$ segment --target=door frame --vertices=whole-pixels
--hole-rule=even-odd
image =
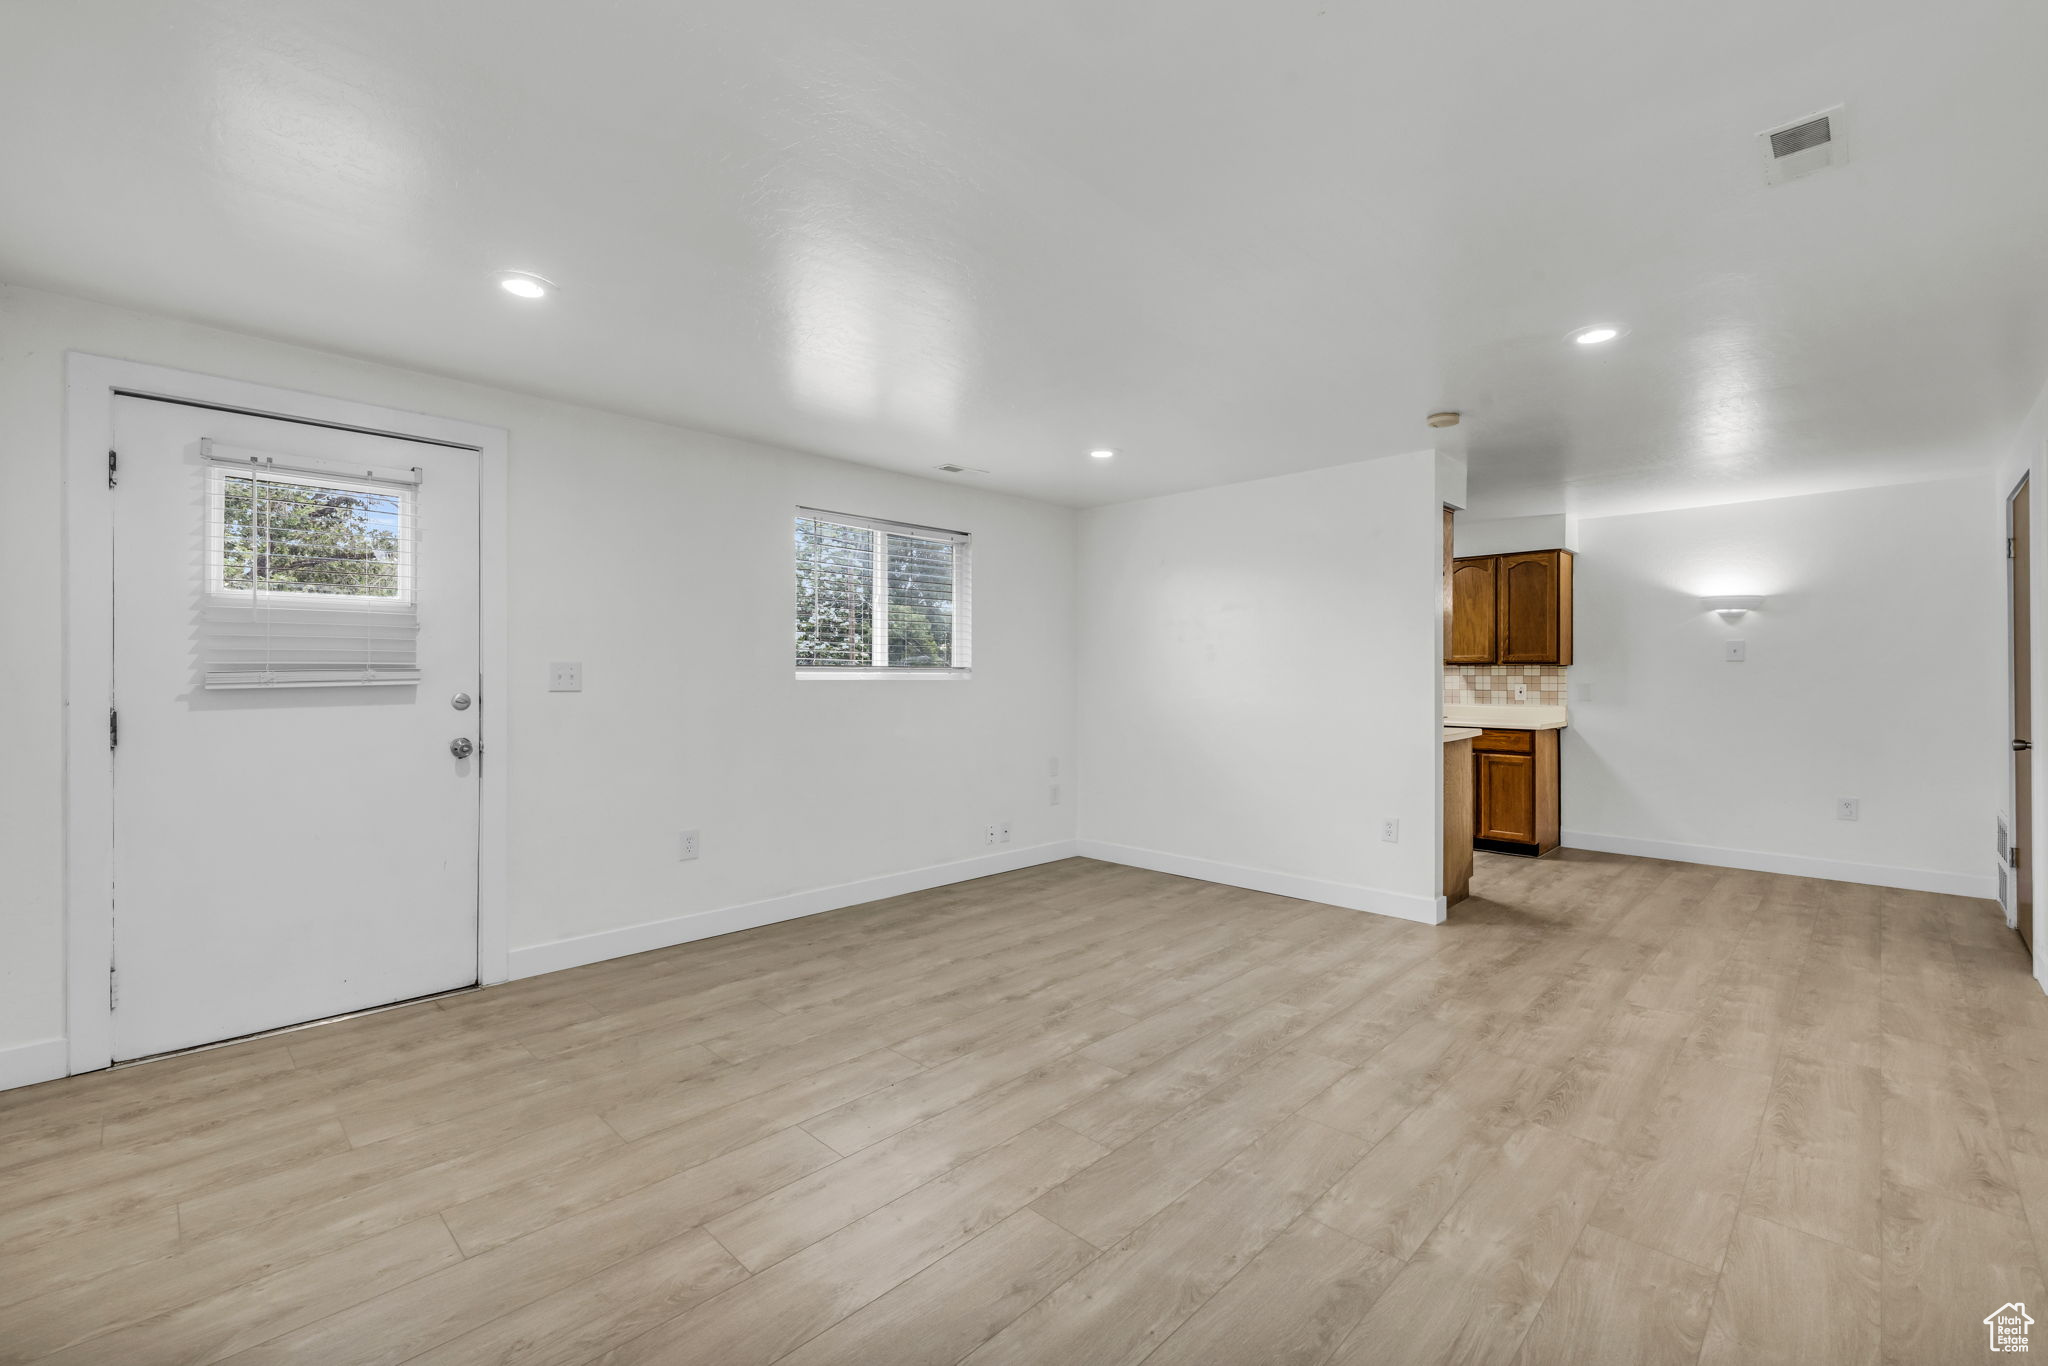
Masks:
[[[68,1073],[107,1068],[113,1058],[113,1014],[109,985],[113,948],[114,769],[107,736],[114,663],[113,503],[107,479],[116,399],[121,395],[160,398],[473,450],[479,454],[480,701],[472,722],[492,761],[479,766],[478,979],[484,985],[508,980],[507,803],[504,688],[508,675],[506,502],[508,434],[503,429],[254,383],[78,352],[67,352],[65,365],[63,616],[65,939],[65,979]]]
[[[2018,634],[2021,559],[2016,511],[2023,496],[2027,499],[2031,525],[2031,470],[2027,470],[2001,496],[2001,511],[2006,541],[2004,623],[2007,654],[2005,732],[2008,741],[2015,739],[2016,723],[2023,704],[2031,712],[2031,697],[2023,698],[2018,685],[2023,663],[2030,679],[2032,659],[2021,661]],[[2017,868],[2007,859],[2013,887],[2007,904],[2002,906],[2009,928],[2017,929],[2018,885],[2021,878],[2031,879],[2033,847],[2032,831],[2022,829],[2019,822],[2019,761],[2015,752],[2007,751],[2005,809],[2011,815],[2010,845],[2022,847],[2023,856]],[[2026,563],[2031,564],[2031,545],[2026,547]]]
[[[2016,691],[2019,668],[2014,631],[2018,559],[2013,513],[2017,497],[2025,494],[2030,533],[2027,544],[2029,617],[2028,705],[2030,729],[2039,712],[2038,625],[2038,575],[2033,573],[2033,561],[2038,544],[2035,471],[2033,460],[2001,494],[2000,512],[2009,547],[2006,567],[2005,642],[2007,649],[2006,689],[2007,703],[2001,734],[2009,739],[2020,699]],[[2009,869],[2014,878],[2012,905],[2006,908],[2008,928],[2017,928],[2018,877],[2031,878],[2036,847],[2035,829],[2018,827],[2017,764],[2009,757],[2005,776],[2006,808],[2014,820],[2009,839],[2024,850],[2021,869]],[[2031,947],[2030,974],[2048,994],[2048,956],[2038,943]],[[2035,807],[2030,826],[2041,822],[2042,783],[2037,778],[2031,784],[2030,801]],[[2039,897],[2044,884],[2034,880],[2034,932],[2038,941],[2042,919]]]

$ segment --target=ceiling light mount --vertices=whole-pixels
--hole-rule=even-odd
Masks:
[[[1097,447],[1089,451],[1090,457],[1097,460],[1107,460],[1112,458],[1118,453],[1113,448]]]
[[[522,299],[535,300],[547,297],[557,291],[558,286],[547,278],[530,272],[514,270],[499,271],[494,278],[499,287],[507,293]]]
[[[1461,413],[1454,411],[1440,411],[1429,414],[1426,420],[1428,426],[1432,428],[1447,428],[1459,425],[1461,418]]]
[[[1615,324],[1595,324],[1582,327],[1568,334],[1568,339],[1581,346],[1590,346],[1599,345],[1614,341],[1625,334],[1626,329]]]

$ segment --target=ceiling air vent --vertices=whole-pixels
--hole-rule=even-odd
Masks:
[[[1847,161],[1847,145],[1843,106],[1838,106],[1759,134],[1765,160],[1767,184],[1778,185]]]

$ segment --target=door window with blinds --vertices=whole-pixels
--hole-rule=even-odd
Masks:
[[[338,470],[206,442],[208,551],[199,637],[205,686],[212,689],[405,685],[419,681],[417,593],[414,570],[417,470]]]
[[[795,665],[799,677],[967,677],[970,669],[969,574],[970,539],[967,533],[799,507],[794,518],[795,582]]]

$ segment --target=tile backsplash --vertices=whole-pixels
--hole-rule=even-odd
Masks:
[[[1567,668],[1551,665],[1461,665],[1446,667],[1444,678],[1444,703],[1454,705],[1517,705],[1514,688],[1520,684],[1527,690],[1522,705],[1567,706]]]

